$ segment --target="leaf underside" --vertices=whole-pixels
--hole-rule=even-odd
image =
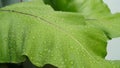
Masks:
[[[39,67],[41,67],[45,65],[46,64],[51,64],[59,68],[120,68],[120,62],[118,61],[112,61],[106,60],[104,59],[106,55],[106,50],[107,40],[109,40],[109,38],[118,37],[120,36],[119,28],[120,18],[120,14],[111,14],[109,10],[101,1],[102,0],[90,0],[88,1],[84,0],[80,0],[83,6],[78,8],[78,5],[75,4],[76,10],[75,12],[68,12],[54,11],[49,5],[45,5],[43,1],[35,0],[37,1],[26,2],[13,5],[5,7],[0,9],[0,63],[17,63],[24,62],[27,56],[33,64]],[[99,9],[101,10],[94,9],[92,9],[97,7],[101,8]],[[80,11],[79,10],[83,8],[83,7],[87,8]],[[86,11],[88,11],[89,10],[88,14]],[[103,7],[100,7],[101,6],[102,5]],[[103,15],[106,14],[105,16]]]

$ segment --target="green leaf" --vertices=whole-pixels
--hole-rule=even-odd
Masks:
[[[49,6],[44,4],[42,0],[34,0],[36,1],[32,1],[18,4],[10,6],[5,7],[1,9],[0,10],[0,59],[0,63],[17,63],[25,61],[26,57],[27,56],[33,64],[39,67],[41,67],[45,65],[46,64],[51,64],[58,67],[59,68],[120,68],[120,64],[118,61],[118,64],[114,64],[114,62],[110,61],[104,59],[106,55],[106,48],[107,42],[109,34],[110,34],[111,33],[116,30],[111,30],[112,32],[105,30],[109,28],[105,26],[109,23],[107,23],[100,25],[100,23],[113,21],[112,19],[118,19],[119,21],[119,16],[114,16],[114,18],[113,18],[112,14],[107,13],[109,17],[105,16],[104,17],[103,19],[99,17],[99,19],[96,15],[96,20],[90,18],[94,18],[97,13],[96,14],[92,16],[86,15],[84,13],[80,12],[81,13],[67,12],[55,11]],[[114,24],[118,26],[119,23]],[[90,9],[89,11],[93,13]],[[102,28],[102,27],[106,27],[107,28]],[[116,28],[115,26],[113,29]],[[107,34],[106,32],[110,33]],[[93,2],[92,5],[94,4]],[[102,4],[101,2],[100,5]]]
[[[105,15],[110,14],[110,11],[106,5],[107,4],[104,4],[102,0],[88,0],[90,1],[86,0],[45,0],[43,1],[47,4],[49,4],[56,10],[60,11],[63,10],[61,11],[74,12],[79,12],[81,14],[85,15],[87,18],[87,16],[92,17],[103,16],[103,13]]]
[[[73,11],[71,12],[76,12],[81,14],[84,15],[85,18],[88,19],[89,19],[88,24],[96,26],[100,26],[98,27],[100,28],[107,34],[109,38],[119,37],[120,35],[120,27],[119,29],[120,25],[119,27],[120,23],[120,15],[119,13],[115,14],[111,14],[110,10],[109,9],[106,5],[106,4],[103,3],[103,0],[88,0],[90,1],[86,0],[44,0],[45,3],[49,4],[56,10],[60,10],[69,12]],[[62,5],[64,6],[61,6]]]
[[[80,4],[81,2],[82,1],[82,2],[82,5],[80,6],[76,5],[76,7],[80,7],[78,8],[78,12],[84,15],[86,17],[84,18],[92,19],[88,21],[88,24],[92,25],[97,26],[104,31],[105,31],[105,32],[109,38],[119,37],[120,35],[120,25],[119,27],[120,23],[120,13],[112,14],[111,13],[107,6],[106,7],[106,3],[105,5],[102,0],[92,0],[86,1],[88,0],[83,0],[83,2],[82,0],[80,2],[79,0]],[[81,10],[83,11],[80,11]]]

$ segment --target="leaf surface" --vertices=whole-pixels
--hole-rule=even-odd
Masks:
[[[97,26],[103,30],[104,32],[105,30],[105,32],[109,38],[119,37],[120,35],[120,31],[119,33],[120,29],[119,27],[120,23],[119,24],[120,20],[120,13],[112,14],[111,14],[110,10],[107,6],[107,5],[103,3],[103,0],[88,0],[90,1],[86,0],[45,0],[43,1],[47,4],[50,4],[55,10],[62,11],[60,10],[68,12],[74,12],[82,14],[86,19],[90,19],[89,20],[88,24],[92,25]],[[62,5],[64,6],[61,6]]]
[[[46,64],[51,64],[58,67],[59,68],[120,68],[119,64],[113,64],[115,63],[104,59],[106,55],[106,48],[108,37],[109,36],[111,37],[110,33],[111,33],[112,35],[114,30],[110,30],[111,32],[109,32],[108,27],[106,27],[108,23],[107,23],[100,25],[99,24],[100,21],[100,24],[104,22],[109,22],[114,21],[111,19],[114,19],[116,23],[115,25],[115,26],[119,24],[117,20],[117,23],[115,19],[119,20],[119,16],[110,14],[111,15],[105,16],[102,20],[102,18],[96,20],[88,19],[95,17],[90,17],[86,15],[83,15],[84,13],[64,12],[59,11],[55,11],[49,6],[44,4],[42,0],[35,0],[37,1],[26,2],[10,6],[5,7],[1,9],[0,10],[0,58],[0,62],[3,63],[17,63],[22,62],[27,58],[24,56],[27,56],[33,64],[40,67],[44,66]],[[119,37],[119,33],[114,33],[117,34],[118,34]],[[107,31],[109,34],[106,34]],[[117,27],[112,27],[115,28]]]

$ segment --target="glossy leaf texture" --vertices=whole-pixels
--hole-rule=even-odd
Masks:
[[[0,63],[17,63],[22,62],[27,58],[24,56],[27,56],[33,64],[39,67],[41,67],[45,65],[46,64],[50,64],[55,66],[59,68],[120,68],[120,61],[113,61],[105,60],[106,52],[107,40],[109,40],[109,36],[111,38],[114,36],[120,36],[119,32],[120,28],[118,28],[120,23],[119,20],[120,17],[118,13],[113,15],[109,13],[111,12],[107,12],[108,14],[107,16],[99,17],[96,15],[98,14],[102,16],[102,13],[98,13],[94,11],[100,11],[98,10],[89,10],[90,12],[95,13],[93,16],[87,15],[81,12],[70,12],[54,11],[50,6],[45,4],[42,0],[33,0],[35,1],[26,2],[13,5],[5,7],[0,9]],[[101,1],[99,0],[101,2],[97,4],[92,3],[91,5],[97,6],[98,5],[102,5]],[[89,5],[84,5],[89,7],[90,7],[90,3]],[[107,25],[109,25],[112,27],[107,27]],[[109,8],[105,8],[103,9],[107,9]],[[98,0],[94,1],[95,2]]]

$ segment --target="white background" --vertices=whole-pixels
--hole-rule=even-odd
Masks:
[[[108,53],[106,57],[106,59],[113,60],[120,60],[120,38],[115,38],[113,39],[109,41],[108,40],[108,45],[107,49]],[[113,14],[119,12],[120,12],[120,0],[104,0],[104,1],[108,6]]]

